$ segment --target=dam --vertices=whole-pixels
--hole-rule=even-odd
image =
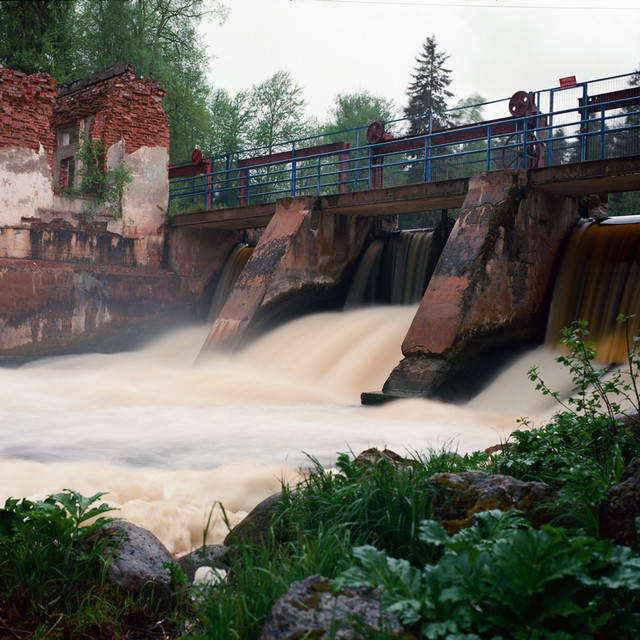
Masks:
[[[206,158],[196,152],[174,178],[168,164],[168,132],[161,108],[162,89],[125,64],[69,87],[0,69],[0,81],[23,95],[0,139],[0,307],[3,402],[0,411],[3,497],[44,495],[70,486],[87,495],[104,490],[126,518],[157,533],[173,552],[202,543],[203,523],[212,514],[209,543],[224,537],[220,501],[233,521],[314,460],[331,467],[337,452],[387,446],[403,453],[446,448],[464,453],[503,442],[523,415],[539,425],[555,407],[536,395],[525,377],[527,368],[537,364],[554,387],[566,391],[567,380],[555,370],[553,350],[543,345],[552,316],[559,326],[592,309],[611,309],[599,332],[608,341],[611,314],[637,312],[637,221],[607,222],[606,197],[640,189],[640,155],[634,74],[536,94],[537,113],[511,114],[453,130],[427,132],[416,140],[390,135],[385,122],[366,126],[350,148],[338,140],[318,140],[319,150],[278,149],[279,157]],[[71,122],[94,136],[103,135],[114,161],[131,165],[134,179],[122,200],[122,218],[114,220],[99,211],[88,224],[83,199],[65,200],[58,188],[75,156]],[[350,293],[366,255],[378,272],[359,293]],[[122,118],[121,88],[136,88],[126,123]],[[429,230],[402,230],[402,219],[418,213]],[[418,263],[423,271],[418,284],[401,295],[399,283],[416,275]],[[412,248],[420,247],[422,261],[399,258]]]
[[[0,354],[8,361],[72,351],[115,350],[177,320],[209,319],[212,325],[197,360],[235,349],[286,320],[312,312],[342,308],[361,259],[373,243],[397,235],[407,214],[431,220],[434,229],[423,257],[427,273],[412,301],[420,304],[402,343],[402,356],[379,391],[362,389],[364,403],[410,396],[446,397],[476,366],[476,360],[497,361],[515,345],[541,343],[554,279],[572,227],[597,212],[605,218],[608,195],[640,189],[639,90],[634,74],[535,92],[516,91],[505,103],[502,117],[470,123],[462,112],[451,119],[464,124],[408,136],[401,135],[404,122],[373,122],[361,130],[283,144],[276,148],[207,157],[197,148],[187,163],[167,164],[168,128],[161,106],[162,89],[151,80],[137,80],[134,65],[122,64],[61,88],[43,78],[1,70],[7,112],[13,120],[0,139],[3,218],[0,222],[0,287],[4,308],[0,307]],[[107,166],[130,165],[132,183],[123,190],[118,218],[92,208],[91,199],[65,196],[82,136],[102,142]],[[225,263],[239,246],[248,249],[235,279],[218,288]],[[28,97],[43,126],[21,118]],[[394,290],[396,276],[388,276],[386,302],[404,301]],[[122,93],[136,89],[137,102],[125,107]],[[6,101],[23,90],[20,110]]]

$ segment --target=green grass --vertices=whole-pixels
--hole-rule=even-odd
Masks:
[[[460,456],[447,451],[422,452],[406,463],[380,456],[364,464],[349,454],[339,454],[336,471],[327,472],[313,459],[311,472],[295,487],[282,486],[282,499],[262,542],[235,542],[220,568],[227,570],[227,580],[216,586],[193,588],[174,565],[170,570],[177,590],[171,610],[162,612],[165,634],[154,637],[250,640],[257,638],[274,603],[296,581],[318,573],[335,581],[335,585],[372,585],[381,589],[382,605],[395,611],[416,637],[438,640],[521,640],[630,639],[640,636],[640,559],[638,552],[599,538],[598,506],[630,461],[640,455],[637,424],[620,420],[620,395],[638,408],[636,339],[630,342],[628,371],[608,377],[597,366],[585,323],[577,323],[565,332],[568,354],[561,357],[575,383],[574,399],[561,399],[563,409],[544,427],[530,430],[526,420],[499,452]],[[0,514],[0,623],[15,636],[41,638],[124,638],[130,625],[149,627],[160,616],[153,602],[131,602],[104,580],[108,560],[103,543],[91,542],[90,532],[105,519],[106,506],[95,504],[101,494],[88,498],[66,491],[41,502],[9,500]],[[437,472],[460,472],[474,469],[548,483],[557,490],[554,523],[535,529],[518,513],[487,512],[478,516],[472,527],[450,536],[429,517],[434,488],[428,479]],[[542,392],[554,395],[533,368],[529,374]]]

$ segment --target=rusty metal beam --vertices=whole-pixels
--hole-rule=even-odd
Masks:
[[[605,110],[608,110],[625,106],[636,104],[640,101],[640,87],[631,87],[626,89],[590,96],[587,99],[587,112],[597,111],[601,108],[597,105],[605,104]],[[578,99],[579,107],[583,107],[585,103],[583,98]]]
[[[337,153],[350,149],[350,143],[340,142],[330,143],[297,149],[290,151],[281,152],[243,159],[238,160],[238,168],[244,168],[277,163],[307,158],[325,154],[330,154]]]

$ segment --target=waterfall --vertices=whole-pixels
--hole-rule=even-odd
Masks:
[[[390,257],[391,267],[391,304],[409,304],[420,301],[425,292],[429,275],[428,269],[430,258],[430,253],[433,237],[433,230],[427,231],[402,232],[395,237],[390,244],[391,253]]]
[[[210,324],[215,320],[229,296],[234,285],[248,261],[252,253],[254,248],[244,243],[240,243],[234,247],[226,260],[210,304],[207,318],[207,322]]]
[[[404,304],[412,304],[420,301],[425,291],[437,258],[432,250],[434,230],[419,230],[415,231],[405,231],[388,235],[383,239],[376,239],[368,246],[359,263],[345,302],[345,309],[352,309],[369,303]]]
[[[377,284],[384,244],[381,240],[374,240],[368,247],[360,260],[344,304],[345,310],[353,309],[363,305],[366,301],[374,301],[376,297]]]
[[[599,224],[583,224],[572,232],[554,290],[547,328],[546,342],[550,345],[558,344],[561,329],[578,319],[588,321],[589,339],[595,342],[599,361],[610,363],[626,361],[627,348],[627,332],[624,325],[615,320],[619,314],[636,316],[630,320],[628,329],[630,338],[640,330],[640,215],[609,219]]]

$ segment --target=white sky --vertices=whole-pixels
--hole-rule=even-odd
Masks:
[[[336,95],[364,90],[393,100],[400,109],[406,104],[406,91],[425,38],[435,35],[440,51],[450,55],[446,65],[452,70],[450,90],[456,95],[452,102],[478,92],[489,101],[509,97],[517,90],[534,91],[558,86],[558,78],[575,75],[578,82],[628,73],[640,68],[640,0],[225,0],[231,11],[224,25],[209,24],[204,33],[212,59],[210,78],[213,84],[233,94],[263,81],[279,70],[289,71],[296,82],[303,86],[309,113],[324,121]]]

